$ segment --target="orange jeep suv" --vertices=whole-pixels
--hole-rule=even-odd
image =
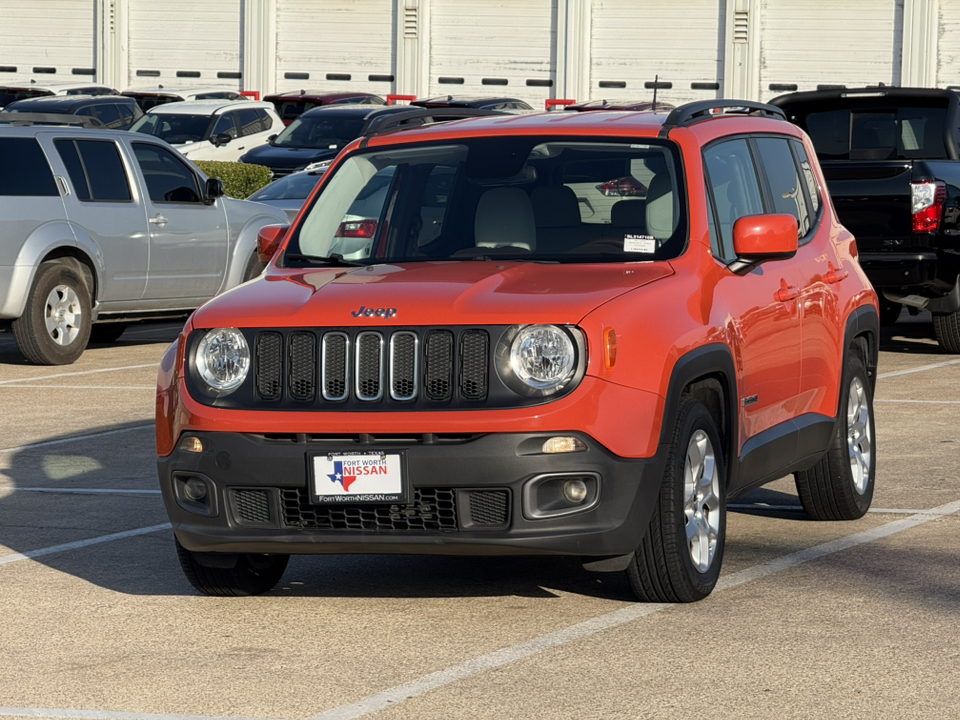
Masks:
[[[340,152],[292,225],[261,230],[260,256],[272,259],[263,275],[212,300],[195,312],[162,360],[156,401],[160,485],[186,578],[203,594],[240,596],[268,591],[280,580],[291,553],[558,554],[579,556],[588,570],[625,572],[639,600],[689,603],[707,596],[717,582],[724,551],[727,501],[767,482],[793,473],[805,512],[822,520],[859,519],[872,503],[876,458],[873,407],[878,335],[877,297],[858,264],[855,240],[838,222],[810,141],[773,106],[736,100],[709,100],[662,112],[596,112],[482,117],[403,129],[394,115]]]

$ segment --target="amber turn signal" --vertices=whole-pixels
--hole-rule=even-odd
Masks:
[[[614,328],[607,328],[604,332],[604,348],[605,366],[608,370],[613,368],[616,364],[617,352],[617,337]]]

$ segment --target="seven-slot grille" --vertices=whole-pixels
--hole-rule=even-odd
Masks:
[[[276,331],[257,332],[254,342],[254,387],[257,400],[278,401],[285,397],[300,402],[314,402],[318,396],[327,402],[354,401],[363,405],[381,403],[387,399],[396,402],[416,401],[443,402],[451,400],[456,392],[467,401],[483,401],[489,392],[490,338],[485,329],[467,329],[459,332],[459,340],[452,331],[443,329],[409,330],[364,329],[351,333],[340,330],[296,330],[285,335]]]

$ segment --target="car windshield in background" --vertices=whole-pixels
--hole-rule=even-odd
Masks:
[[[441,259],[501,259],[563,262],[646,261],[676,257],[685,247],[686,221],[677,170],[679,163],[673,144],[577,141],[503,136],[465,140],[449,145],[419,145],[353,154],[342,162],[306,214],[288,248],[288,262],[295,263],[333,257],[363,263],[426,261]]]
[[[0,90],[0,108],[16,101],[31,98],[49,96],[53,96],[55,93],[48,91],[24,88],[22,89],[19,88],[15,89],[5,88]]]
[[[944,127],[946,108],[932,107],[902,107],[898,108],[840,109],[812,113],[794,120],[810,134],[820,160],[874,160],[923,158],[928,159],[947,159],[947,154],[944,139]]]
[[[128,96],[134,97],[141,109],[145,112],[153,107],[183,100],[179,97],[170,95],[129,94]]]
[[[208,115],[201,115],[166,113],[148,113],[139,119],[130,129],[131,131],[154,135],[171,144],[181,144],[204,140],[212,118]]]
[[[274,140],[273,145],[279,147],[325,149],[339,149],[359,136],[363,123],[363,119],[343,119],[312,117],[300,117],[295,120]]]
[[[322,172],[304,172],[290,175],[280,178],[250,195],[248,199],[255,201],[290,200],[302,200],[308,197],[322,176]]]

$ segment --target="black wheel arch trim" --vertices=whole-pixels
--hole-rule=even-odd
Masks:
[[[864,305],[855,309],[847,318],[845,330],[843,352],[852,346],[856,338],[861,337],[866,340],[866,355],[864,359],[870,381],[875,385],[878,362],[880,327],[880,321],[877,309],[872,305]],[[838,393],[838,409],[840,400]]]

